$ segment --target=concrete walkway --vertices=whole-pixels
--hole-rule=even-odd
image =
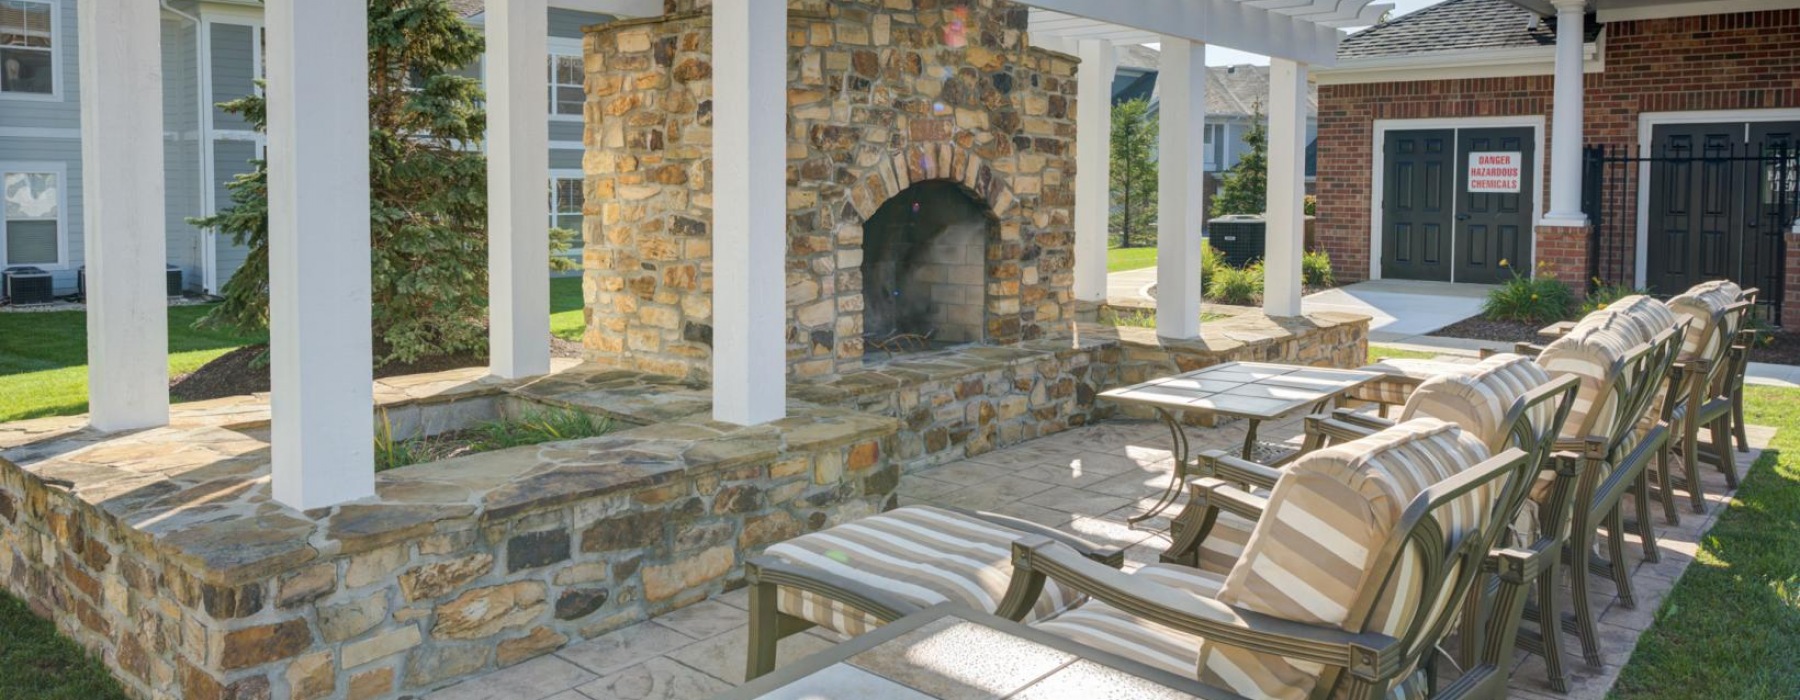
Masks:
[[[1304,312],[1333,311],[1356,313],[1371,316],[1371,340],[1387,342],[1406,342],[1478,314],[1491,286],[1432,282],[1379,280],[1362,282],[1310,294],[1303,299]],[[1156,269],[1152,267],[1108,274],[1108,298],[1116,303],[1154,303],[1153,290],[1156,280]]]

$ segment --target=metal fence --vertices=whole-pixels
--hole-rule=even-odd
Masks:
[[[1786,270],[1786,233],[1793,229],[1800,205],[1800,147],[1785,143],[1734,143],[1698,149],[1646,148],[1641,152],[1628,146],[1600,145],[1586,147],[1583,207],[1591,222],[1588,268],[1589,291],[1601,285],[1644,286],[1661,297],[1681,293],[1688,283],[1719,277],[1762,290],[1759,300],[1778,319]],[[1638,282],[1639,256],[1645,257],[1643,285]]]

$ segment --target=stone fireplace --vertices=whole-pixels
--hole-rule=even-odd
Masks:
[[[792,0],[790,6],[788,170],[787,345],[789,376],[798,379],[830,377],[909,351],[963,343],[1010,344],[1068,334],[1073,318],[1072,222],[1076,59],[1029,46],[1026,7],[1002,0]],[[666,16],[592,27],[587,34],[585,285],[588,317],[587,358],[599,363],[704,382],[709,377],[711,345],[711,112],[710,13],[704,0],[671,0]]]

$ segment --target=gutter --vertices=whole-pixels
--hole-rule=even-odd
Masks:
[[[1314,75],[1319,85],[1388,82],[1457,78],[1502,77],[1554,74],[1555,45],[1530,47],[1414,54],[1357,59],[1341,59],[1335,67],[1315,69]],[[1583,46],[1585,72],[1595,73],[1604,71],[1604,34]]]

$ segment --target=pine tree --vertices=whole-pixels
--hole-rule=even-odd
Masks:
[[[443,0],[368,0],[371,222],[373,326],[380,364],[392,361],[410,362],[429,356],[485,351],[487,287],[486,160],[479,147],[486,125],[481,82],[464,73],[484,52],[483,34]],[[250,248],[247,260],[221,291],[225,300],[198,323],[248,333],[266,330],[269,318],[267,164],[259,159],[251,171],[228,184],[232,205],[213,216],[194,220],[195,225],[229,234],[235,244]],[[220,105],[224,110],[244,116],[259,132],[267,128],[264,98],[254,95]],[[572,233],[552,234],[552,268],[570,264],[559,253],[568,248]]]
[[[1139,98],[1113,106],[1110,152],[1111,212],[1109,218],[1109,228],[1119,239],[1119,247],[1128,248],[1134,246],[1134,236],[1150,236],[1157,217],[1158,165],[1153,156],[1158,136],[1157,121],[1151,117],[1149,101]]]
[[[1245,144],[1249,146],[1249,151],[1221,177],[1220,188],[1210,204],[1209,217],[1216,217],[1234,214],[1264,214],[1266,209],[1268,151],[1267,123],[1259,105],[1252,111],[1250,127],[1244,137]]]

